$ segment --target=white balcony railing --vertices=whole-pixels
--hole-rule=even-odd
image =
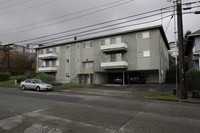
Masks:
[[[58,68],[55,66],[51,66],[53,67],[42,67],[38,68],[38,72],[57,72]]]
[[[124,61],[119,61],[117,62],[102,62],[101,64],[101,68],[104,69],[124,69],[128,67],[128,62]]]
[[[39,59],[57,59],[58,55],[55,53],[47,53],[45,54],[41,54],[39,55]]]
[[[101,51],[104,52],[118,51],[127,51],[127,44],[125,43],[118,43],[116,44],[102,45],[101,47]]]

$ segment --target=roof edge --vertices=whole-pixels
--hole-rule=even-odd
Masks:
[[[126,34],[135,32],[139,32],[147,30],[155,29],[159,29],[165,42],[168,49],[168,50],[170,49],[166,35],[162,26],[163,25],[156,25],[154,26],[153,26],[142,28],[130,30],[120,32],[107,34],[98,36],[91,37],[78,40],[75,40],[67,42],[60,43],[46,46],[42,46],[42,47],[35,48],[36,50],[39,49],[51,47],[63,45],[74,43],[78,43],[79,42],[91,40],[103,38],[112,36]]]

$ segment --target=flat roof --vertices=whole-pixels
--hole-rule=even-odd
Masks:
[[[37,49],[35,50],[40,49],[52,47],[63,45],[74,43],[76,43],[86,41],[97,39],[101,39],[102,38],[114,36],[126,34],[131,33],[144,31],[148,30],[159,29],[160,31],[166,46],[167,46],[168,50],[170,49],[167,38],[163,29],[162,25],[158,25],[154,26],[142,28],[131,30],[129,30],[121,32],[117,32],[109,34],[102,35],[98,36],[91,37],[83,39],[70,41],[68,42],[60,43],[46,46],[42,46],[34,49]]]

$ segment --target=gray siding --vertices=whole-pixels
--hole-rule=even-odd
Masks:
[[[161,34],[159,29],[152,30],[147,30],[149,33],[149,38],[137,38],[137,33],[141,32],[136,32],[124,34],[121,35],[121,38],[122,42],[126,43],[128,47],[127,51],[124,53],[123,60],[128,62],[128,66],[127,71],[148,71],[149,76],[145,79],[149,83],[163,83],[165,79],[165,71],[168,69],[169,65],[168,51],[162,35]],[[72,82],[73,80],[77,82],[78,80],[77,74],[84,74],[84,68],[83,63],[89,61],[94,62],[93,67],[94,73],[93,80],[95,84],[108,83],[108,76],[109,70],[103,70],[101,67],[101,61],[103,54],[100,48],[100,40],[105,38],[98,38],[91,40],[87,40],[92,42],[92,47],[87,48],[83,45],[85,41],[75,42],[74,43],[57,46],[61,49],[58,55],[59,66],[56,75],[56,79],[58,82],[67,83]],[[138,53],[142,51],[150,51],[150,56],[142,57],[138,56]],[[81,44],[77,48],[77,43]],[[71,46],[68,50],[66,46]],[[38,57],[38,50],[37,52],[37,59]],[[68,64],[67,59],[69,59],[69,63]],[[104,37],[107,38],[109,37]]]

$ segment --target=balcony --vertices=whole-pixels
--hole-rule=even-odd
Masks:
[[[59,69],[55,66],[51,66],[53,67],[44,67],[38,68],[38,72],[57,72],[57,69]]]
[[[118,61],[116,62],[102,62],[101,64],[101,68],[104,69],[127,69],[128,66],[128,62],[124,61]]]
[[[118,43],[116,44],[102,45],[101,47],[101,51],[105,53],[115,52],[119,52],[117,51],[122,52],[126,52],[127,50],[127,44],[125,43]]]
[[[55,53],[47,53],[45,54],[41,54],[39,55],[39,59],[57,59],[58,55]]]

